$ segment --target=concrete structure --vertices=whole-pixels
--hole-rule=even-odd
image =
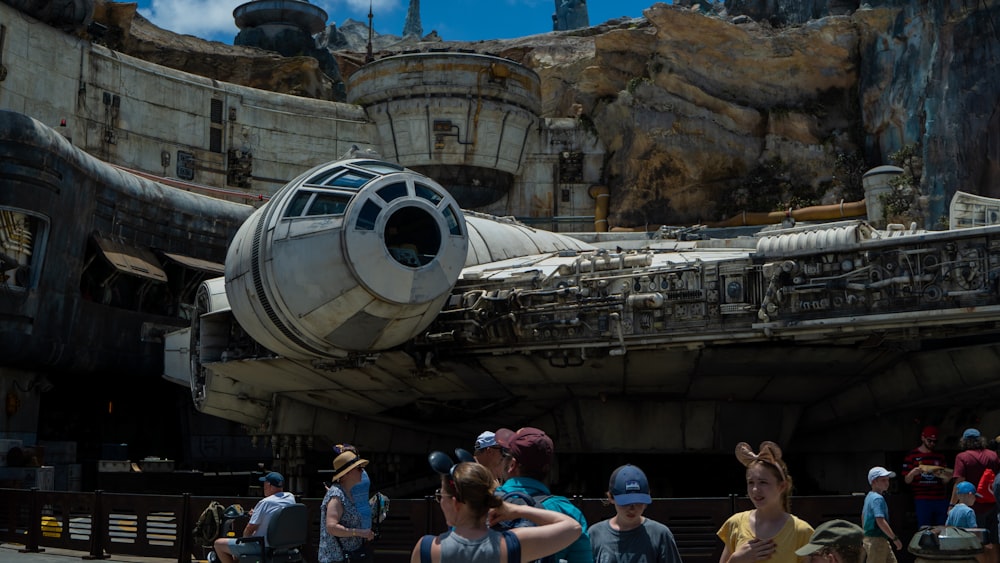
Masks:
[[[498,201],[512,189],[516,175],[521,174],[530,133],[537,127],[541,103],[539,78],[533,71],[503,58],[469,53],[417,53],[384,58],[364,66],[351,76],[348,101],[365,107],[379,134],[378,143],[385,158],[444,181],[464,209],[480,208]]]
[[[402,55],[381,60],[354,73],[348,85],[351,103],[331,102],[274,93],[211,80],[132,58],[37,22],[0,3],[0,20],[13,23],[7,27],[3,60],[9,71],[0,94],[0,108],[18,111],[59,129],[74,145],[108,162],[157,176],[208,186],[251,200],[269,196],[301,172],[346,153],[353,146],[369,148],[436,178],[468,207],[485,212],[519,217],[549,229],[593,231],[594,200],[587,192],[599,180],[604,148],[573,119],[541,117],[538,78],[531,70],[502,58],[462,53]],[[280,8],[311,6],[303,1],[252,2],[236,8],[244,23],[254,22]],[[487,193],[489,198],[468,198],[467,193]],[[405,82],[390,73],[404,71]]]
[[[27,17],[0,3],[0,20],[8,22],[3,61],[9,72],[0,91],[0,108],[24,113],[60,130],[74,145],[107,162],[156,175],[245,194],[249,199],[271,194],[302,171],[346,152],[353,145],[368,146],[376,131],[359,106],[272,93],[213,80],[155,65],[119,53],[36,22],[26,23]],[[252,166],[245,167],[245,156],[252,156]]]

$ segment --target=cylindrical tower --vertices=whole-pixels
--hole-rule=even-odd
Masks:
[[[361,105],[377,125],[384,157],[434,178],[448,189],[463,208],[478,208],[498,200],[508,192],[523,163],[530,131],[536,126],[540,109],[540,79],[535,72],[515,62],[495,56],[472,53],[411,53],[384,58],[366,65],[351,75],[348,84],[348,102]]]
[[[269,36],[288,29],[306,31],[310,36],[321,32],[325,27],[328,15],[324,10],[303,0],[254,0],[241,5],[234,9],[233,14],[236,25],[242,30],[257,28],[265,30]]]

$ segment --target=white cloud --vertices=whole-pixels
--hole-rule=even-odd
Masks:
[[[238,32],[232,13],[236,7],[250,0],[140,0],[139,12],[157,26],[181,34],[188,34],[204,38],[230,42]],[[369,7],[369,0],[313,0],[311,3],[325,10],[328,15],[328,22],[336,22],[348,19],[363,20],[367,15]],[[410,0],[371,0],[371,5],[376,15],[384,15],[406,9]]]
[[[230,42],[238,31],[233,18],[233,10],[246,0],[152,0],[147,8],[140,8],[139,12],[157,26],[181,34],[188,34],[205,38],[227,38]]]

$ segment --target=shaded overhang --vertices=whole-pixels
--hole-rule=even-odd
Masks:
[[[106,260],[120,272],[131,275],[159,282],[167,282],[167,277],[158,260],[151,250],[126,244],[95,233],[94,239]]]
[[[163,256],[170,260],[179,264],[189,269],[195,270],[215,276],[223,276],[225,269],[224,265],[206,260],[200,259],[178,254],[163,252]]]

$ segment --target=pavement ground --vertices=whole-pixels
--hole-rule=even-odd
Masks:
[[[53,548],[45,548],[41,553],[22,553],[23,545],[10,543],[0,543],[0,563],[77,563],[90,554],[88,552]],[[103,561],[121,563],[176,563],[176,559],[156,557],[145,557],[119,554],[113,555],[106,559],[92,561]]]

